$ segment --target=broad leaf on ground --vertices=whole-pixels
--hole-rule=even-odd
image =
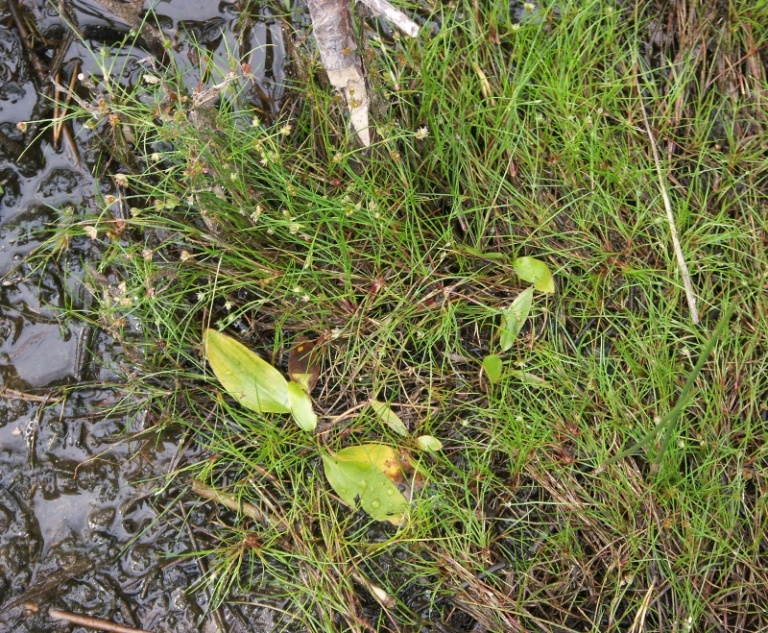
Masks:
[[[225,390],[247,408],[260,413],[287,413],[291,411],[289,402],[288,383],[279,371],[245,346],[227,335],[208,328],[204,334],[205,353],[212,370]]]
[[[401,525],[409,503],[392,480],[400,476],[401,468],[397,453],[393,448],[379,444],[368,444],[345,448],[332,455],[326,454],[322,455],[325,473],[331,486],[345,504],[352,508],[360,507],[375,520],[388,521],[394,525]]]
[[[500,330],[500,346],[502,351],[506,351],[510,349],[514,341],[521,329],[530,312],[533,296],[534,287],[530,287],[520,293],[508,308],[503,312]]]
[[[514,260],[512,263],[513,268],[518,277],[523,280],[532,283],[535,289],[545,293],[554,293],[555,289],[554,280],[547,264],[542,261],[532,257],[521,257]]]

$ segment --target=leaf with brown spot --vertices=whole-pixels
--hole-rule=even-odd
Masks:
[[[317,383],[320,375],[320,357],[319,350],[314,342],[307,340],[309,339],[299,338],[296,343],[289,351],[288,368],[289,374],[292,380],[300,384],[307,393],[311,392]]]
[[[327,479],[332,487],[344,503],[352,508],[362,507],[374,520],[387,521],[397,526],[402,525],[409,503],[391,477],[395,475],[401,476],[397,452],[391,447],[379,444],[366,444],[344,448],[333,454],[322,454],[322,458]]]

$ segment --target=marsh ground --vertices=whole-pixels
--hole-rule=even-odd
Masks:
[[[78,137],[101,141],[101,168],[114,178],[97,207],[62,216],[50,242],[61,268],[91,291],[86,302],[71,296],[68,315],[86,320],[122,347],[125,403],[139,403],[143,438],[182,438],[165,506],[208,512],[205,524],[188,521],[208,569],[201,584],[232,630],[250,626],[242,609],[259,609],[277,630],[478,631],[739,631],[765,628],[766,348],[766,10],[759,6],[689,2],[611,5],[591,2],[503,6],[463,3],[414,8],[425,24],[418,40],[398,38],[374,20],[361,31],[374,100],[374,146],[362,151],[348,136],[340,103],[329,94],[300,20],[287,30],[284,90],[275,101],[238,45],[230,60],[198,46],[197,64],[101,63],[92,69],[88,109],[71,120]],[[321,422],[318,434],[303,433],[286,416],[250,414],[223,393],[207,369],[200,342],[205,325],[226,330],[283,371],[296,338],[315,340],[323,358],[320,379],[312,394]],[[417,458],[428,482],[415,494],[408,522],[398,528],[345,508],[325,484],[319,454],[362,442],[383,442],[412,453],[417,435],[438,437],[444,450]],[[514,260],[522,255],[542,259],[555,274],[556,293],[536,295],[531,315],[512,348],[503,352],[504,375],[492,384],[482,370],[483,358],[498,351],[500,314],[526,286],[514,272]],[[372,398],[389,402],[411,432],[406,439],[391,431],[364,405]],[[672,241],[672,223],[688,270],[699,320],[691,308]],[[727,307],[737,307],[698,373],[695,369]],[[83,270],[67,252],[73,245],[98,251],[97,263]],[[233,72],[211,108],[194,98]],[[227,503],[201,502],[201,483]],[[237,28],[249,33],[249,7],[238,15]]]

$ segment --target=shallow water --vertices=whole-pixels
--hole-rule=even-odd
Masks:
[[[55,264],[31,266],[27,259],[50,235],[49,227],[62,220],[62,209],[71,208],[75,216],[97,212],[99,193],[109,193],[110,180],[93,178],[98,155],[83,130],[75,125],[76,144],[53,143],[50,131],[18,130],[17,123],[51,115],[39,93],[39,77],[6,2],[0,5],[0,295],[0,632],[86,631],[48,617],[51,608],[85,614],[156,632],[213,631],[222,624],[229,630],[269,631],[269,613],[226,611],[220,619],[205,615],[206,592],[187,592],[202,571],[195,559],[167,557],[195,549],[181,525],[182,514],[191,511],[190,524],[204,524],[214,510],[201,506],[192,510],[172,501],[156,477],[173,468],[181,452],[180,437],[154,437],[128,442],[118,440],[152,425],[148,413],[121,414],[118,376],[109,371],[109,362],[121,359],[119,346],[100,331],[80,323],[64,322],[59,315],[68,295],[87,301],[87,293],[77,283],[78,270],[95,254],[84,251],[67,253],[68,270]],[[193,90],[199,81],[190,34],[224,66],[227,51],[239,51],[260,79],[262,93],[278,103],[282,94],[284,52],[279,25],[262,10],[247,33],[239,35],[238,3],[174,0],[157,4],[162,28],[171,39],[176,63],[189,70],[187,77]],[[129,28],[94,0],[67,3],[87,41],[66,41],[67,28],[50,3],[39,0],[21,8],[21,20],[49,43],[34,50],[45,65],[52,62],[64,42],[63,82],[80,59],[83,74],[98,72],[98,65],[87,49],[111,46],[105,58],[136,73],[145,67],[150,51],[114,48]],[[157,508],[169,507],[178,510],[158,521]]]

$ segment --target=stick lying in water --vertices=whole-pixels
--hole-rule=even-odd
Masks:
[[[111,633],[151,633],[153,632],[124,625],[94,617],[77,614],[72,612],[54,609],[50,609],[47,614],[51,619],[58,620],[63,620],[73,624]],[[25,603],[25,608],[36,612],[39,610],[37,606],[31,603]]]

